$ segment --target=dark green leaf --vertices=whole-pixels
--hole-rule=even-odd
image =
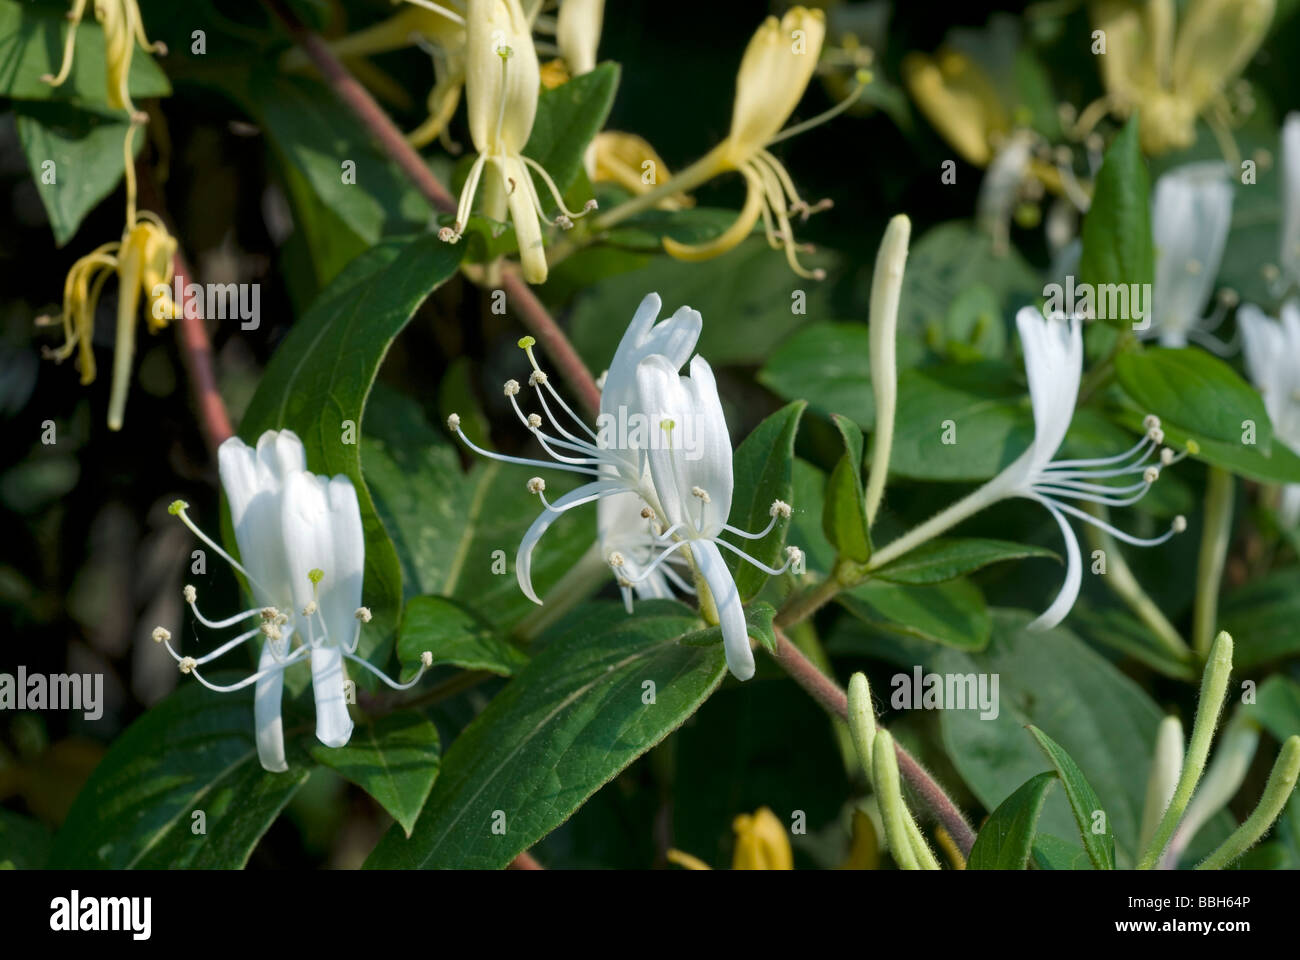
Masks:
[[[874,399],[870,377],[869,350],[869,331],[865,325],[852,323],[815,323],[799,329],[772,353],[758,374],[758,380],[786,400],[806,399],[812,409],[824,414],[840,413],[867,430],[874,424]]]
[[[14,104],[18,134],[34,181],[50,222],[56,246],[61,247],[72,238],[86,214],[115,189],[124,172],[124,143],[129,127],[123,114],[102,109],[83,109],[66,102],[20,102]],[[136,144],[143,142],[142,130],[135,135]]]
[[[188,679],[173,694],[140,717],[112,745],[77,798],[56,838],[51,865],[57,868],[237,869],[244,866],[258,841],[309,774],[309,759],[296,741],[311,734],[311,723],[284,717],[289,771],[270,774],[259,765],[254,738],[252,686],[235,693],[217,694]],[[205,832],[197,832],[196,811],[203,811]],[[238,677],[214,675],[213,683],[229,682]]]
[[[1150,181],[1139,143],[1138,117],[1136,111],[1123,129],[1111,142],[1096,178],[1091,205],[1082,225],[1082,254],[1078,270],[1080,281],[1096,287],[1105,284],[1152,284],[1154,279],[1154,247],[1150,217]],[[1108,318],[1124,326],[1134,321],[1134,317]]]
[[[792,481],[795,437],[806,403],[798,401],[779,409],[759,424],[734,452],[733,463],[735,482],[729,521],[732,526],[751,533],[763,530],[772,519],[771,508],[775,499],[790,503],[793,498]],[[729,539],[752,557],[772,567],[781,566],[786,532],[790,520],[778,518],[774,528],[760,540]],[[741,597],[746,600],[758,593],[768,579],[767,575],[729,551],[724,551]]]
[[[1300,684],[1288,677],[1275,675],[1262,682],[1257,693],[1257,704],[1252,712],[1255,719],[1277,740],[1282,742],[1292,735],[1300,734]]]
[[[675,639],[698,627],[698,620],[682,605],[668,601],[641,602],[634,618],[627,617],[617,604],[600,604],[598,623],[586,615],[581,631],[558,625],[554,638],[461,734],[444,756],[442,773],[409,841],[393,830],[380,843],[366,865],[375,868],[500,868],[565,821],[593,793],[689,717],[718,685],[726,670],[721,646],[684,646]]]
[[[841,434],[846,452],[839,460],[828,481],[823,516],[823,530],[827,538],[844,557],[859,563],[865,563],[870,559],[871,545],[866,517],[862,476],[863,450],[863,437],[860,429],[849,419],[838,414],[832,414],[832,420]]]
[[[527,661],[527,655],[494,631],[491,626],[456,603],[443,597],[419,596],[410,600],[405,608],[399,633],[398,654],[403,666],[402,681],[409,680],[419,665],[421,652],[432,652],[433,665],[448,664],[468,670],[481,670],[508,677]]]
[[[1300,653],[1300,576],[1300,569],[1292,567],[1277,570],[1259,579],[1250,581],[1224,597],[1220,615],[1221,628],[1229,632],[1234,641],[1233,664],[1235,669],[1250,669],[1265,663]]]
[[[523,151],[525,155],[539,162],[555,182],[562,194],[568,191],[583,169],[583,157],[589,143],[605,124],[619,83],[620,69],[617,63],[608,62],[553,89],[543,91],[540,97],[531,136]],[[539,183],[543,206],[549,208],[552,203],[548,189]]]
[[[1025,869],[1034,839],[1038,821],[1048,791],[1057,778],[1053,772],[1043,772],[1027,781],[994,810],[980,830],[967,860],[967,870],[1018,870]]]
[[[409,836],[438,775],[440,760],[440,746],[437,730],[426,718],[414,711],[405,711],[383,717],[371,723],[357,725],[348,744],[340,748],[330,748],[317,743],[309,749],[316,762],[329,767],[367,792],[397,821]]]
[[[1054,836],[1041,834],[1035,839],[1032,850],[1035,864],[1040,870],[1090,870],[1094,869],[1085,851],[1076,844]]]
[[[871,581],[840,594],[838,599],[853,614],[874,627],[964,650],[981,650],[989,643],[990,619],[982,593],[967,580],[957,579],[934,585],[920,586]]]
[[[961,577],[993,563],[1033,557],[1059,560],[1056,554],[1044,548],[994,539],[976,538],[938,538],[924,544],[901,557],[873,571],[874,577],[896,583],[921,585],[938,583]]]
[[[1272,425],[1259,394],[1236,374],[1226,363],[1201,348],[1150,348],[1125,351],[1116,358],[1116,371],[1120,384],[1141,410],[1158,416],[1162,421],[1191,432],[1196,436],[1227,443],[1243,444],[1247,420],[1254,423],[1254,448],[1267,457],[1272,445]]]
[[[1096,794],[1077,764],[1061,746],[1035,726],[1030,725],[1029,730],[1057,771],[1070,804],[1086,851],[1096,869],[1115,869],[1115,844],[1110,822]],[[1095,822],[1105,826],[1101,834],[1094,832]]]
[[[49,829],[37,820],[0,808],[0,869],[9,868],[23,870],[41,869],[47,866],[50,855],[52,839]]]

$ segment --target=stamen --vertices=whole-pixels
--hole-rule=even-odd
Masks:
[[[798,557],[802,555],[797,547],[787,547],[787,561],[779,568],[773,568],[768,566],[727,541],[717,538],[714,543],[729,550],[753,566],[772,576],[776,576],[782,574],[791,567]]]
[[[477,446],[460,429],[460,419],[455,413],[448,417],[447,423],[450,430],[458,436],[467,447],[478,455],[503,462],[518,464],[528,466],[561,470],[595,476],[599,476],[600,472],[592,467],[575,465],[561,462],[550,463],[532,459],[511,456],[492,452]]]
[[[234,684],[224,686],[212,684],[201,676],[191,663],[189,671],[182,663],[181,671],[191,673],[199,682],[209,689],[219,693],[225,693],[237,691],[253,684],[267,676],[285,670],[289,666],[303,659],[309,652],[307,647],[300,647],[282,661],[255,673]]]
[[[391,679],[382,671],[364,659],[348,651],[343,651],[343,656],[350,661],[361,666],[373,674],[394,690],[405,690],[414,687],[432,665],[432,652],[426,650],[420,654],[421,666],[413,678],[405,683],[400,683]]]
[[[851,107],[872,79],[872,73],[864,68],[858,70],[855,74],[856,86],[842,101],[827,110],[807,120],[786,129],[767,141],[763,146],[768,147],[795,136],[826,122]]]
[[[465,19],[455,12],[441,6],[428,0],[405,0],[408,2],[431,11],[461,26],[467,25]]]
[[[1186,530],[1186,519],[1181,515],[1175,517],[1170,528],[1165,534],[1149,539],[1139,538],[1124,532],[1105,521],[1068,503],[1041,496],[1041,500],[1084,521],[1104,530],[1123,542],[1136,546],[1155,546],[1165,543],[1175,535]]]
[[[556,218],[556,222],[568,220],[567,227],[563,223],[559,223],[566,229],[573,227],[572,220],[577,219],[598,208],[598,202],[593,198],[587,201],[582,211],[576,212],[569,210],[565,204],[557,185],[542,165],[530,157],[522,156],[523,162],[531,169],[538,174],[551,193],[557,207],[561,211],[561,216]],[[541,209],[540,200],[537,205],[540,214],[545,217],[545,211]]]
[[[620,585],[630,586],[644,581],[656,570],[665,564],[665,561],[677,551],[689,544],[689,540],[680,540],[668,547],[646,566],[640,574],[634,577],[628,577],[624,574],[620,578]],[[624,559],[621,554],[615,553],[611,558],[616,555],[620,560]],[[622,569],[621,562],[616,569]],[[665,565],[665,573],[668,571]]]

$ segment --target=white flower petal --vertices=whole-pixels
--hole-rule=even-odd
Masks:
[[[1155,186],[1152,215],[1152,226],[1156,257],[1153,293],[1153,324],[1165,346],[1185,345],[1187,331],[1201,319],[1217,276],[1232,217],[1233,191],[1226,166],[1219,162],[1186,164],[1161,176]]]
[[[283,539],[294,614],[300,617],[305,608],[319,599],[311,581],[308,573],[317,568],[325,573],[320,585],[324,589],[337,568],[327,480],[307,472],[290,475],[285,488],[281,519],[281,535]],[[318,619],[312,617],[311,628],[300,626],[300,635],[321,643],[322,635]],[[351,635],[336,638],[331,631],[330,642],[350,641]]]
[[[717,546],[708,540],[692,540],[689,546],[701,575],[709,586],[719,617],[728,669],[740,681],[750,680],[755,671],[755,663],[749,639],[743,606],[735,582]]]
[[[641,302],[611,361],[601,397],[601,413],[616,416],[620,407],[633,408],[636,402],[636,368],[645,357],[657,354],[665,356],[677,371],[691,358],[702,329],[702,318],[699,312],[684,306],[670,317],[656,324],[656,319],[661,308],[661,300],[657,294],[651,292]]]
[[[1064,439],[1072,419],[1081,378],[1083,354],[1082,336],[1079,318],[1044,318],[1036,307],[1024,307],[1017,313],[1016,320],[1022,343],[1035,425],[1035,436],[1030,448],[1016,465],[1028,476],[1037,473],[1052,460]]]
[[[1280,253],[1280,266],[1293,283],[1300,284],[1300,111],[1287,114],[1281,133],[1281,179],[1282,223]]]
[[[641,513],[647,504],[639,494],[628,492],[606,496],[597,502],[597,532],[601,556],[606,558],[615,550],[625,557],[624,574],[634,581],[633,588],[639,598],[646,599],[671,597],[671,592],[667,580],[657,569],[642,580],[637,580],[659,551],[645,541],[650,535],[649,521]]]
[[[344,684],[345,678],[343,652],[335,646],[323,646],[312,649],[310,656],[314,697],[317,719],[316,734],[321,743],[330,747],[341,747],[347,743],[353,730],[353,723],[347,709]]]
[[[540,605],[543,601],[537,596],[531,581],[531,555],[534,548],[551,524],[562,515],[558,512],[577,500],[595,495],[604,495],[627,490],[626,484],[620,480],[599,480],[580,486],[551,502],[552,510],[543,510],[530,526],[521,541],[516,558],[516,574],[521,590],[530,600]]]
[[[272,772],[285,772],[288,768],[285,752],[281,707],[284,674],[283,670],[276,670],[256,682],[254,700],[255,738],[259,760],[263,768]],[[268,640],[263,645],[258,667],[259,672],[273,667],[277,662],[271,651],[271,645]]]
[[[1081,554],[1078,540],[1066,517],[1047,500],[1042,498],[1035,498],[1045,506],[1056,520],[1061,530],[1067,552],[1067,568],[1065,581],[1057,596],[1047,610],[1027,626],[1029,630],[1046,630],[1055,627],[1066,617],[1076,601],[1081,588],[1082,572]]]
[[[255,451],[234,436],[223,442],[218,451],[219,472],[228,503],[241,561],[260,585],[266,588],[268,596],[255,587],[254,592],[258,604],[279,606],[289,603],[291,596],[281,531],[280,512],[285,479],[295,471],[302,471],[305,460],[300,443],[292,433],[285,431],[278,437],[272,432],[264,433]]]

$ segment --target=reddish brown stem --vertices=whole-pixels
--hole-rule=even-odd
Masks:
[[[202,316],[202,301],[198,300],[193,310],[186,311],[186,287],[192,280],[194,274],[178,249],[173,256],[173,269],[183,296],[177,304],[180,315],[176,321],[182,356],[189,376],[202,430],[209,450],[215,458],[218,447],[234,432],[216,381],[211,343]]]
[[[974,832],[959,809],[915,758],[900,744],[895,743],[900,773],[923,804],[955,840],[964,855],[968,856],[975,839]],[[820,671],[781,631],[776,630],[777,647],[774,659],[788,674],[828,712],[847,721],[847,695],[835,682]]]
[[[455,213],[457,201],[432,172],[385,112],[333,53],[322,39],[307,28],[281,0],[265,0],[266,4],[283,24],[319,71],[324,81],[374,137],[383,153],[389,157],[434,208],[446,213]],[[591,374],[545,306],[513,267],[504,271],[502,283],[523,324],[535,337],[550,357],[560,374],[590,412],[598,410],[600,393]]]
[[[542,870],[544,869],[540,863],[526,851],[521,853],[509,864],[507,869],[518,870]]]

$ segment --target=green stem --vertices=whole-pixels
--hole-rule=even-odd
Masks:
[[[1206,760],[1221,711],[1231,670],[1233,645],[1231,637],[1225,632],[1221,632],[1213,645],[1203,676],[1199,701],[1189,746],[1174,794],[1157,828],[1155,834],[1138,863],[1138,869],[1153,869],[1159,861],[1192,796],[1204,770]]]
[[[1198,567],[1197,587],[1194,604],[1193,637],[1196,651],[1202,658],[1208,654],[1216,626],[1218,595],[1231,536],[1235,486],[1232,474],[1218,466],[1209,466],[1205,498],[1204,523]]]
[[[866,567],[867,571],[876,570],[939,535],[993,503],[1001,499],[1004,495],[998,484],[1001,474],[923,523],[873,553]]]
[[[597,232],[611,227],[635,215],[653,208],[664,198],[693,190],[727,168],[722,161],[722,151],[726,145],[725,141],[700,159],[653,189],[630,199],[595,218],[591,225],[591,231]]]
[[[1222,869],[1238,858],[1263,837],[1280,814],[1292,793],[1300,776],[1300,735],[1292,735],[1285,742],[1271,773],[1260,801],[1256,808],[1243,824],[1195,869]]]

